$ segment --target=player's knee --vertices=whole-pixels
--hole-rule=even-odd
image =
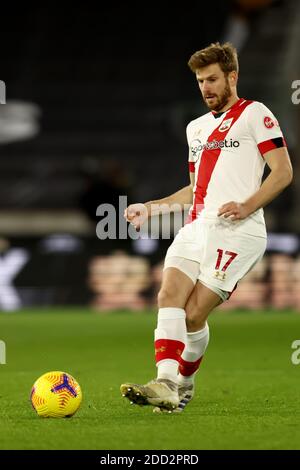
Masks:
[[[166,287],[162,287],[158,294],[158,304],[159,308],[168,307],[175,307],[182,306],[183,301],[181,298],[179,289],[177,289],[173,286],[169,285],[171,286]]]

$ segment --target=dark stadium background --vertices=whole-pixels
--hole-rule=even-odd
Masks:
[[[298,42],[298,3],[294,1],[241,1],[201,3],[193,1],[176,6],[163,2],[146,5],[140,2],[106,3],[97,8],[91,4],[73,5],[54,3],[33,7],[4,5],[1,32],[1,78],[6,84],[7,103],[0,106],[0,247],[2,260],[10,254],[12,263],[20,264],[11,280],[3,280],[0,292],[0,305],[5,312],[21,307],[61,305],[93,305],[101,310],[101,301],[90,281],[91,264],[96,256],[110,255],[119,250],[131,256],[146,257],[149,282],[140,290],[146,306],[155,305],[155,294],[159,280],[152,271],[162,262],[169,241],[134,243],[129,240],[98,241],[95,230],[97,222],[96,207],[103,202],[118,204],[118,195],[127,195],[129,202],[144,201],[164,196],[187,184],[188,178],[185,128],[188,121],[205,111],[194,77],[186,65],[191,53],[215,40],[231,40],[240,52],[240,68],[239,95],[263,102],[270,107],[279,120],[289,146],[289,150],[298,175],[299,107],[291,103],[292,82],[299,77]],[[257,307],[299,308],[299,282],[299,223],[298,210],[299,190],[296,176],[294,185],[265,210],[269,233],[277,234],[270,245],[264,269],[251,280],[246,297],[236,299],[236,307],[252,307],[250,292],[255,286],[264,290]],[[6,292],[5,282],[17,290]],[[278,289],[283,292],[278,300]]]

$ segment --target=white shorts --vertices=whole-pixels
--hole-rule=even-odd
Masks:
[[[182,257],[174,256],[168,256],[165,260],[164,269],[171,267],[176,268],[185,274],[190,278],[194,285],[195,285],[198,279],[200,272],[200,265],[198,262],[187,259]],[[227,300],[231,294],[226,291],[207,284],[201,281],[201,283],[211,290],[215,292],[221,299],[223,301]]]
[[[243,278],[262,257],[265,251],[267,242],[266,238],[247,234],[240,232],[236,226],[215,222],[194,220],[195,221],[181,228],[167,252],[165,262],[165,267],[168,267],[168,259],[175,256],[195,261],[200,264],[199,271],[198,280],[208,287],[215,291],[216,288],[223,291],[232,292],[235,288],[239,280]]]

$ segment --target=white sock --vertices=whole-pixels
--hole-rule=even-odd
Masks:
[[[193,384],[197,372],[209,342],[209,328],[207,322],[205,326],[202,330],[191,333],[187,333],[187,340],[186,347],[183,352],[181,358],[178,377],[178,384]]]
[[[160,308],[158,314],[157,328],[155,331],[155,351],[157,370],[157,378],[166,378],[175,382],[177,382],[177,376],[179,363],[182,352],[184,350],[186,342],[186,328],[185,317],[186,317],[184,309],[174,307],[169,308]]]

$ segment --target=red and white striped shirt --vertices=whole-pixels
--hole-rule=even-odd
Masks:
[[[210,112],[190,122],[187,127],[187,136],[189,147],[189,171],[195,173],[195,180],[193,202],[189,215],[188,223],[198,218],[202,220],[217,218],[218,209],[225,203],[232,201],[242,202],[254,194],[260,187],[265,165],[263,154],[273,149],[285,146],[285,142],[277,120],[267,107],[261,103],[241,98],[230,108],[225,112],[220,113]],[[241,221],[229,222],[239,226],[241,231],[258,236],[266,237],[266,232],[263,209],[259,209],[247,218]]]

